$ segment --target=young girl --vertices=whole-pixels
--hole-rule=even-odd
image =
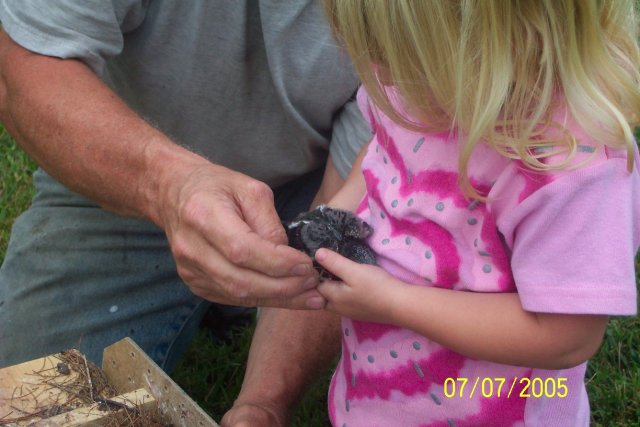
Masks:
[[[342,280],[324,282],[317,288],[327,300],[327,309],[342,315],[343,354],[330,386],[330,416],[334,426],[459,426],[589,426],[589,406],[584,383],[586,361],[599,349],[609,315],[635,315],[637,306],[633,259],[640,242],[640,179],[637,148],[631,131],[640,116],[640,78],[634,0],[477,1],[451,0],[399,1],[329,0],[326,5],[333,28],[351,56],[366,88],[358,94],[360,106],[375,133],[363,158],[331,205],[354,210],[375,230],[368,241],[376,254],[378,266],[357,264],[326,249],[316,251],[316,261]]]

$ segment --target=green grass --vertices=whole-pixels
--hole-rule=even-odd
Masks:
[[[594,427],[640,427],[640,317],[630,318],[615,318],[611,320],[601,349],[590,363],[587,376]],[[252,331],[252,326],[235,332],[234,339],[230,344],[216,345],[204,333],[200,333],[172,376],[215,420],[219,420],[224,413],[232,404],[241,384]],[[35,166],[0,127],[0,260],[4,257],[11,225],[15,217],[27,207],[33,194],[30,176]],[[293,426],[311,427],[328,425],[326,405],[328,373],[309,393],[294,416]]]
[[[0,259],[3,259],[7,245],[10,227],[17,215],[27,207],[33,195],[33,189],[31,181],[31,175],[35,168],[34,164],[16,145],[11,139],[2,126],[0,124]]]

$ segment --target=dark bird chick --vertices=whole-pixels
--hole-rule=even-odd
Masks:
[[[370,236],[373,230],[370,225],[360,219],[351,212],[344,210],[331,208],[325,205],[321,205],[314,210],[301,214],[294,220],[284,224],[289,241],[289,245],[308,254],[314,260],[315,252],[320,248],[328,248],[358,263],[376,265],[375,255],[364,240]],[[333,275],[313,261],[315,268],[319,271],[321,278],[338,279]]]

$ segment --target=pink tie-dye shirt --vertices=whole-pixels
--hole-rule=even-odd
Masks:
[[[640,180],[637,151],[634,172],[627,173],[625,153],[599,147],[561,112],[553,118],[571,131],[580,143],[576,162],[590,158],[589,163],[572,171],[543,174],[528,171],[521,162],[506,159],[487,146],[479,145],[470,160],[469,175],[474,186],[489,195],[488,203],[473,201],[464,196],[458,185],[458,143],[450,133],[435,134],[415,133],[400,127],[375,108],[361,88],[358,99],[362,112],[370,121],[374,135],[362,164],[367,193],[358,214],[375,229],[369,243],[377,254],[378,265],[408,284],[478,292],[518,292],[524,309],[532,312],[631,315],[636,313],[636,291],[633,259],[640,242]],[[342,355],[329,390],[329,412],[334,427],[394,426],[411,427],[525,426],[589,426],[589,405],[584,383],[586,363],[566,370],[545,370],[511,366],[467,358],[411,331],[394,326],[342,318]]]

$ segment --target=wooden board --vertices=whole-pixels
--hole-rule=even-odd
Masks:
[[[163,416],[169,418],[175,426],[194,427],[219,427],[219,425],[214,421],[131,339],[126,338],[104,349],[102,368],[113,387],[120,393],[125,393],[132,390],[142,388],[149,390],[158,402],[158,406]]]
[[[27,427],[102,427],[114,422],[122,423],[127,426],[127,415],[123,408],[137,411],[148,410],[152,410],[156,402],[149,392],[143,389],[139,389],[134,391],[110,398],[109,404],[113,410],[113,404],[122,405],[123,409],[110,412],[101,409],[102,404],[98,403],[54,416],[49,418],[29,423]]]
[[[41,408],[58,404],[63,404],[69,401],[69,395],[63,390],[64,384],[75,381],[78,377],[77,373],[71,371],[69,375],[61,375],[58,369],[58,364],[63,362],[55,355],[0,369],[0,421],[7,420],[16,420],[23,416],[35,413]],[[62,388],[56,387],[55,384],[63,386]]]

